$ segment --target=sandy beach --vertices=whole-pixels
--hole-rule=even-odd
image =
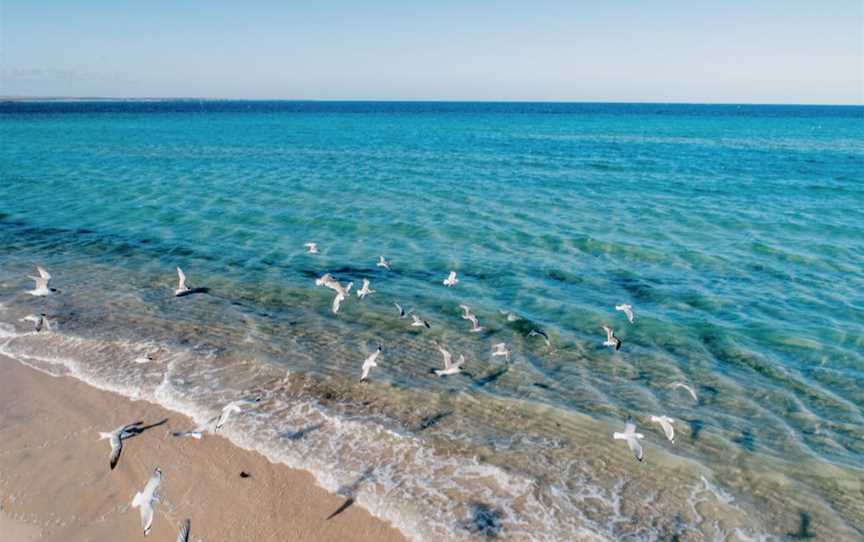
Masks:
[[[330,515],[345,506],[345,498],[319,488],[309,473],[273,464],[259,454],[239,449],[219,436],[206,436],[203,440],[169,438],[167,431],[192,427],[190,419],[143,401],[133,401],[90,387],[69,377],[51,377],[0,356],[0,541],[13,542],[34,540],[57,541],[126,540],[143,539],[138,510],[129,506],[135,492],[143,488],[154,467],[161,467],[164,475],[150,540],[175,540],[182,520],[192,518],[191,540],[324,541],[405,541],[399,532],[358,506],[349,506],[328,520]],[[168,420],[127,441],[115,471],[108,470],[109,444],[98,440],[98,433],[138,419],[153,424]]]

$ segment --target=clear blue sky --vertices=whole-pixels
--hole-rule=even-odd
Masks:
[[[42,96],[184,97],[318,99],[503,100],[715,102],[780,103],[864,103],[864,9],[862,0],[668,1],[450,1],[320,1],[308,2],[192,0],[0,0],[0,94]]]

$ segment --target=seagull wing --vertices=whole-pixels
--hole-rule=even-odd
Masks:
[[[331,306],[332,311],[335,315],[339,311],[341,303],[345,298],[343,294],[337,293],[334,297]]]
[[[614,334],[613,329],[605,325],[601,326],[606,333],[608,342],[614,342]]]
[[[191,523],[190,519],[186,519],[181,526],[179,534],[176,542],[188,542],[191,527]]]
[[[641,462],[644,457],[642,448],[636,437],[632,436],[626,439],[628,446],[633,453],[637,460]]]
[[[152,501],[148,501],[141,503],[140,508],[141,525],[145,536],[148,535],[152,527],[154,512]]]
[[[442,354],[444,365],[445,370],[452,368],[452,354],[443,348],[444,347],[439,346],[438,349],[441,354]]]
[[[177,267],[176,269],[178,274],[178,290],[184,290],[187,288],[186,283],[186,278],[185,274],[181,268]]]
[[[119,460],[123,447],[122,440],[119,433],[112,433],[110,439],[111,449],[111,453],[109,461],[110,469],[113,470],[116,466]]]
[[[50,273],[44,268],[41,266],[37,265],[36,268],[41,278],[46,279],[46,281],[51,279],[52,277]]]

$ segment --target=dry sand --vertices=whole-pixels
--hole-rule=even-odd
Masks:
[[[68,542],[100,540],[144,540],[138,510],[129,506],[135,492],[142,490],[154,467],[160,466],[164,475],[152,531],[146,540],[175,541],[183,518],[192,518],[191,541],[405,541],[401,533],[358,506],[351,506],[328,521],[328,516],[341,507],[346,500],[317,486],[311,474],[271,463],[261,455],[239,449],[220,436],[206,436],[203,440],[167,438],[167,430],[192,427],[190,419],[143,401],[134,401],[90,387],[69,377],[51,377],[0,356],[0,542],[39,540]],[[109,443],[98,440],[98,433],[132,421],[156,422],[168,418],[168,422],[126,441],[117,469],[108,470]],[[252,475],[241,479],[241,470]]]

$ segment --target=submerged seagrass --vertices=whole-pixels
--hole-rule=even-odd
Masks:
[[[861,474],[864,467],[864,346],[861,260],[864,255],[864,109],[840,107],[240,102],[0,104],[0,352],[47,371],[68,372],[98,386],[155,401],[204,421],[226,402],[254,391],[267,398],[255,413],[223,428],[232,441],[313,473],[326,488],[346,493],[417,540],[497,537],[503,540],[662,539],[698,540],[767,534],[851,541],[864,535]],[[336,316],[330,311],[331,292],[313,284],[326,271],[344,284],[369,279],[374,293],[359,301],[352,291]],[[441,363],[435,340],[464,355],[472,377],[437,378],[427,372]],[[610,436],[631,413],[646,436],[644,464]],[[60,294],[39,300],[27,295],[34,262],[46,265]],[[58,332],[32,334],[18,318],[43,311],[58,323]],[[210,293],[174,298],[177,265]],[[381,342],[385,347],[368,384],[359,383],[361,363]],[[394,309],[393,301],[422,315],[432,329],[411,327]],[[651,414],[675,418],[675,445],[650,421]],[[485,331],[470,334],[459,303],[469,304]],[[619,353],[603,346],[605,323],[624,341]],[[668,386],[677,381],[693,383],[700,400]],[[510,364],[490,352],[501,341],[512,351]],[[619,302],[633,305],[634,324],[614,308]],[[544,328],[553,347],[527,332]],[[458,285],[441,285],[451,269],[458,273]],[[305,242],[317,242],[319,254],[307,254]],[[375,266],[381,254],[392,269]]]

